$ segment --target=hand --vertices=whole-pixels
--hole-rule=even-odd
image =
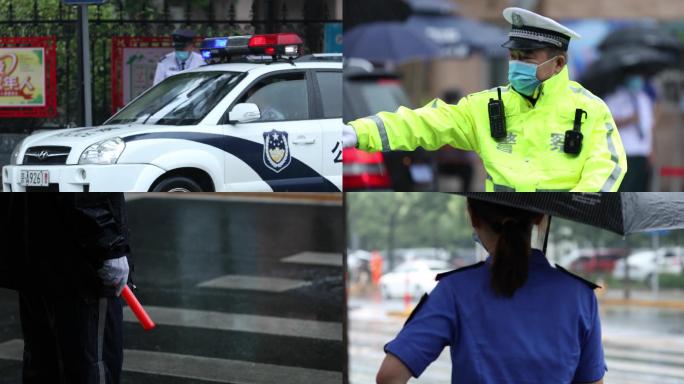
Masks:
[[[342,140],[344,149],[345,148],[355,148],[358,144],[358,139],[355,131],[353,127],[348,125],[345,125],[343,129],[343,133]]]
[[[116,288],[116,295],[119,296],[126,285],[128,280],[129,268],[127,257],[124,256],[119,258],[106,260],[104,262],[102,268],[97,271],[100,278],[105,286],[111,286]]]

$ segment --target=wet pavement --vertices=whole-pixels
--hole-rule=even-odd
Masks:
[[[138,297],[158,325],[152,332],[144,332],[127,310],[125,316],[125,345],[124,384],[284,383],[341,383],[345,352],[342,340],[343,305],[342,252],[344,244],[344,228],[341,204],[332,202],[294,202],[222,201],[218,199],[133,198],[129,203],[129,217]],[[0,289],[0,384],[20,384],[20,358],[21,336],[16,293]]]
[[[637,384],[669,384],[684,383],[684,311],[679,310],[631,307],[607,307],[601,308],[603,338],[608,370],[604,379],[604,383]],[[388,300],[377,297],[371,298],[352,297],[349,302],[350,352],[350,384],[364,384],[373,382],[384,355],[382,348],[384,344],[391,340],[401,328],[405,319],[397,314],[404,310],[404,303],[400,300]],[[410,383],[431,384],[450,382],[451,365],[448,347],[437,360],[422,374],[420,379],[412,379]]]

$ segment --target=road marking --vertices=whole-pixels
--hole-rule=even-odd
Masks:
[[[338,384],[342,382],[342,372],[320,370],[232,360],[138,350],[124,350],[124,371],[208,381],[220,383],[249,384],[264,384],[271,383],[290,384],[311,383]],[[0,359],[21,361],[23,352],[23,340],[14,339],[0,344]]]
[[[663,376],[673,378],[684,379],[684,369],[677,367],[673,367],[659,364],[635,362],[635,361],[612,358],[607,358],[607,364],[609,371],[620,372],[630,372],[640,374],[647,374],[655,376]]]
[[[0,359],[7,360],[13,360],[22,361],[23,357],[23,351],[24,345],[23,340],[19,339],[13,339],[5,342],[0,343]]]
[[[635,360],[646,363],[661,364],[671,364],[677,366],[684,367],[684,355],[679,356],[666,353],[660,353],[656,351],[651,351],[629,350],[606,347],[605,352],[607,358],[613,358]]]
[[[157,325],[164,325],[230,331],[246,332],[264,334],[341,341],[343,331],[341,323],[252,315],[227,313],[151,306],[144,307]],[[138,321],[127,306],[124,313],[124,320],[130,322]]]
[[[303,252],[281,259],[281,262],[290,263],[294,263],[312,265],[320,265],[342,267],[343,265],[343,257],[341,253],[306,252]]]
[[[281,278],[263,277],[239,275],[225,275],[199,284],[198,287],[207,288],[229,289],[250,290],[273,292],[284,292],[289,290],[303,287],[312,284],[308,281],[287,279]]]

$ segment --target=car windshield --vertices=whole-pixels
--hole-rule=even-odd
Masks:
[[[243,73],[229,72],[204,71],[202,72],[191,72],[173,76],[163,81],[124,108],[105,123],[106,125],[134,123],[164,125],[194,125],[199,123],[233,88],[243,77]]]

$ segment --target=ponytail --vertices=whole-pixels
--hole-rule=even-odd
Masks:
[[[529,257],[531,250],[530,238],[533,221],[542,215],[519,209],[473,199],[467,199],[472,214],[488,225],[499,237],[493,253],[493,262],[491,266],[491,285],[495,293],[507,297],[512,297],[516,290],[524,285],[528,277]]]

